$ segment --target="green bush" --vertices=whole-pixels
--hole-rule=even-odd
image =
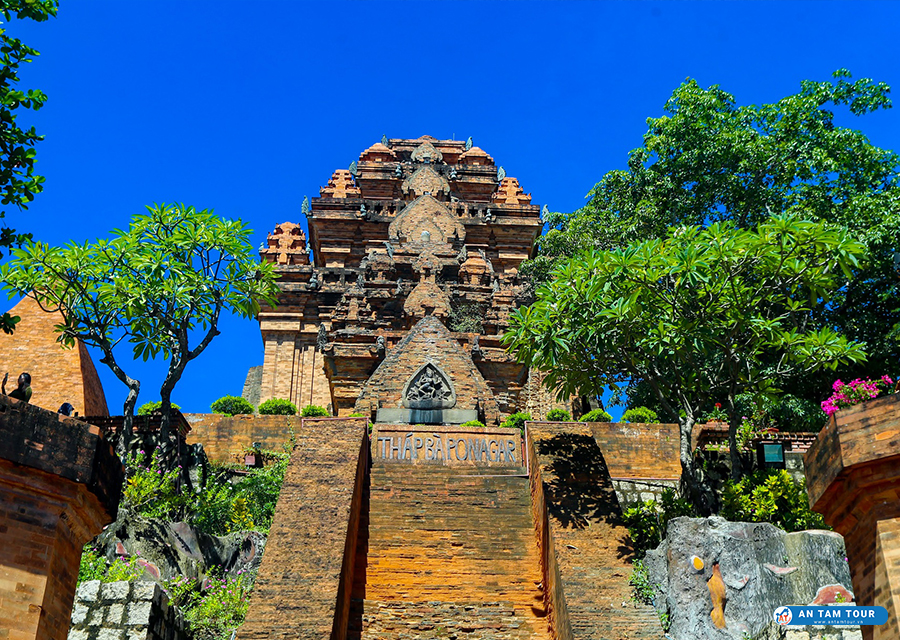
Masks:
[[[157,401],[155,402],[149,402],[140,406],[137,411],[137,415],[142,416],[148,415],[159,412],[162,406],[162,401]],[[180,406],[174,403],[170,403],[172,409],[180,410]]]
[[[525,422],[533,419],[530,414],[526,412],[518,412],[509,416],[501,425],[504,428],[515,428],[524,431]]]
[[[802,481],[796,481],[784,470],[759,470],[735,482],[731,480],[727,481],[722,496],[722,507],[719,515],[733,521],[756,522],[769,522],[789,532],[811,529],[829,529],[821,515],[810,510],[805,486]]]
[[[99,580],[104,583],[122,581],[132,581],[143,575],[144,567],[138,563],[139,558],[135,556],[124,558],[120,557],[110,563],[93,549],[85,546],[81,557],[77,584],[88,581]]]
[[[321,406],[315,405],[307,405],[302,409],[301,416],[304,417],[326,417],[330,415],[330,414],[326,408]]]
[[[210,409],[213,413],[231,416],[238,415],[248,415],[254,413],[254,406],[248,401],[242,397],[236,396],[226,395],[213,402]]]
[[[657,414],[652,410],[646,407],[635,407],[624,412],[622,419],[626,422],[635,423],[657,424],[659,421]]]
[[[633,563],[633,571],[628,583],[632,586],[632,591],[631,600],[637,604],[652,605],[654,601],[655,592],[649,576],[649,572],[644,565],[642,560],[636,558]]]
[[[695,515],[693,507],[687,500],[679,498],[673,489],[665,489],[662,493],[660,502],[649,500],[640,503],[624,511],[623,520],[627,527],[637,556],[642,558],[648,550],[655,548],[661,541],[665,537],[669,520],[675,517]]]
[[[203,585],[196,579],[179,576],[166,582],[166,590],[170,595],[169,603],[178,606],[189,625],[193,640],[220,640],[230,638],[233,631],[243,623],[249,603],[249,594],[252,587],[252,576],[246,573],[242,573],[234,577],[219,578],[212,574]]]
[[[260,454],[272,463],[262,467],[248,470],[246,475],[236,485],[228,481],[228,469],[221,467],[214,467],[205,487],[196,498],[190,520],[199,529],[211,535],[221,536],[231,532],[250,528],[267,532],[272,523],[275,507],[280,491],[289,459],[289,454],[263,450]]]
[[[611,415],[602,409],[594,409],[581,417],[580,422],[611,422],[612,419]]]
[[[558,408],[554,408],[547,412],[546,418],[548,421],[559,422],[564,422],[571,421],[571,414],[567,411],[563,409]]]
[[[159,449],[155,449],[152,455],[147,455],[143,449],[129,456],[126,466],[127,481],[123,489],[122,497],[123,505],[130,510],[146,517],[166,519],[176,521],[185,517],[193,501],[192,497],[181,490],[179,478],[181,471],[181,465],[170,468],[163,462]]]
[[[471,420],[461,424],[460,426],[465,427],[479,427],[484,428],[485,424],[478,420]]]
[[[296,406],[286,399],[272,398],[265,401],[259,405],[258,410],[259,414],[264,415],[296,415],[298,411]]]
[[[349,414],[348,418],[349,417],[353,418],[354,417],[366,417],[368,416],[364,413],[360,412],[356,412]]]

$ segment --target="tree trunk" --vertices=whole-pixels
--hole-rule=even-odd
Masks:
[[[680,459],[682,467],[682,494],[688,496],[691,501],[700,512],[704,513],[706,503],[695,468],[693,454],[691,447],[691,436],[695,421],[692,417],[679,417],[680,439]]]
[[[741,452],[737,442],[737,431],[742,422],[736,414],[733,395],[729,394],[726,400],[728,404],[729,426],[728,434],[731,466],[731,478],[736,481],[743,477],[743,464]]]

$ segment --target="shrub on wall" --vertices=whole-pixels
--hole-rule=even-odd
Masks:
[[[239,415],[254,414],[254,406],[248,401],[242,397],[229,395],[226,395],[213,402],[211,406],[211,412],[230,416]]]
[[[635,407],[624,412],[623,419],[626,422],[638,423],[657,424],[659,421],[657,414],[652,410],[646,407]]]
[[[276,398],[272,398],[265,401],[259,405],[258,412],[262,415],[297,415],[297,406],[285,399]]]
[[[518,412],[509,416],[501,425],[504,428],[515,428],[524,431],[525,422],[532,420],[530,413],[524,412]]]
[[[301,416],[304,417],[326,417],[330,415],[327,409],[324,407],[316,405],[307,405],[302,409]]]
[[[665,489],[661,495],[661,501],[649,500],[640,503],[624,511],[623,520],[627,527],[637,556],[642,558],[647,551],[656,547],[666,535],[667,525],[670,520],[675,517],[695,515],[693,507],[690,502],[679,497],[673,489]]]
[[[484,428],[485,424],[478,420],[471,420],[461,424],[460,426],[465,427],[477,427]]]
[[[155,402],[149,402],[140,406],[137,411],[137,415],[142,416],[149,415],[161,411],[162,401],[157,401]],[[180,410],[180,406],[174,403],[170,403],[172,409]]]
[[[612,419],[611,415],[602,409],[594,409],[581,417],[580,422],[611,422]]]
[[[731,480],[727,481],[723,493],[720,515],[732,521],[757,522],[769,522],[789,532],[807,529],[828,529],[821,515],[810,510],[807,493],[803,482],[794,480],[785,470],[759,470],[735,482]]]
[[[555,421],[564,422],[571,421],[571,414],[567,411],[563,409],[559,408],[555,408],[548,411],[546,418],[549,421]]]

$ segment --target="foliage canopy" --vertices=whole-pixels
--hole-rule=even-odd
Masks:
[[[248,318],[256,316],[261,298],[274,305],[276,288],[271,264],[258,261],[249,240],[251,231],[239,221],[224,220],[209,210],[198,210],[188,205],[161,205],[148,207],[148,213],[134,217],[128,229],[112,231],[112,238],[58,247],[32,241],[13,251],[15,259],[1,268],[0,273],[11,295],[28,295],[36,299],[45,310],[62,313],[59,341],[71,347],[77,339],[102,350],[102,360],[129,389],[124,409],[126,420],[123,440],[130,438],[131,418],[140,388],[140,382],[126,374],[117,359],[118,345],[131,344],[133,357],[145,360],[162,355],[168,362],[168,371],[160,389],[164,444],[167,439],[172,390],[189,362],[199,356],[219,332],[218,323],[223,310]]]
[[[738,229],[730,221],[676,229],[668,238],[649,240],[611,251],[594,251],[562,264],[538,290],[536,303],[513,312],[505,343],[527,365],[547,371],[545,384],[563,397],[573,395],[600,396],[604,389],[644,381],[651,386],[668,419],[681,423],[681,459],[689,483],[694,477],[689,443],[691,429],[701,409],[714,397],[726,396],[734,417],[733,402],[737,394],[749,392],[765,396],[777,392],[775,382],[788,374],[861,361],[865,357],[862,348],[829,328],[811,329],[811,313],[825,301],[864,256],[864,246],[842,228],[785,214],[765,221],[754,231]]]

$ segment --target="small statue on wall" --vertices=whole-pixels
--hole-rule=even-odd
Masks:
[[[380,335],[376,339],[376,349],[379,357],[383,357],[386,352],[386,342],[384,336]]]
[[[324,352],[326,348],[327,344],[327,332],[324,324],[320,324],[318,328],[317,338],[316,343],[316,347],[320,352]]]
[[[308,288],[311,290],[317,290],[320,286],[320,282],[319,282],[317,273],[314,270],[308,282]]]

